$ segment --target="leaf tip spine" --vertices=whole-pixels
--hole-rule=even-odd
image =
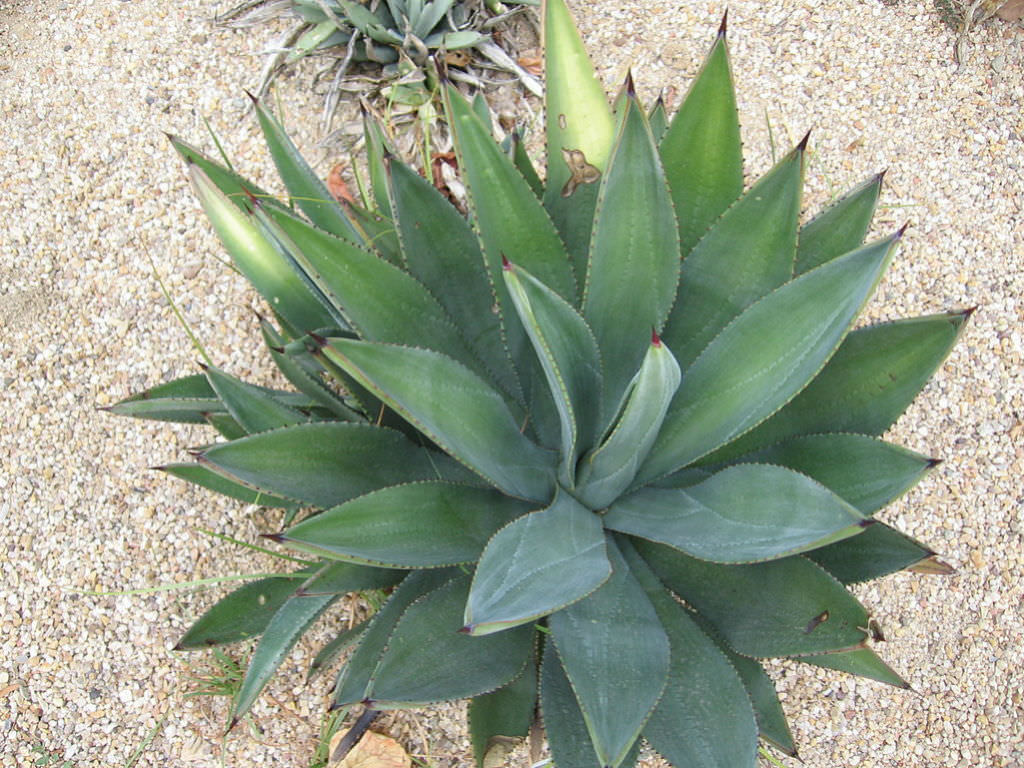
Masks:
[[[232,731],[239,721],[238,716],[233,716],[230,721],[225,731],[225,734],[229,733]]]
[[[900,240],[904,236],[910,225],[910,221],[907,221],[897,230],[893,237],[893,240],[896,241]]]
[[[964,322],[970,319],[973,315],[979,308],[979,305],[974,305],[974,306],[967,308],[963,310],[959,313],[962,318]]]
[[[811,130],[808,130],[803,137],[796,147],[797,151],[802,153],[806,151],[808,146],[811,134]]]
[[[328,342],[327,338],[316,333],[311,331],[307,334],[313,342],[320,348],[327,346]]]
[[[623,86],[627,95],[631,99],[636,99],[636,91],[634,78],[631,66],[627,71],[627,72]]]
[[[457,630],[459,634],[471,635],[476,625],[471,624],[467,624]]]
[[[652,327],[651,332],[651,345],[655,347],[661,347],[662,343],[661,339],[654,327]]]
[[[284,543],[288,538],[282,533],[271,533],[269,534],[259,534],[260,538],[268,539],[277,543]]]
[[[926,470],[930,470],[938,466],[944,462],[944,460],[940,458],[931,458],[927,460]]]
[[[866,518],[858,521],[858,526],[863,529],[870,527],[876,524],[878,521],[872,518]]]
[[[501,253],[501,261],[503,270],[508,272],[512,272],[512,264],[507,258],[504,253]]]
[[[243,89],[244,92],[249,98],[252,102],[254,107],[260,107],[260,98],[247,89]]]
[[[888,171],[888,167],[875,175],[873,179],[873,183],[879,186],[881,186]]]
[[[717,38],[723,38],[726,36],[728,29],[728,9],[727,7],[723,13],[722,17],[717,33]]]

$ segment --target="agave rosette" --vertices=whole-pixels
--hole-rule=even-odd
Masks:
[[[293,205],[281,202],[177,139],[199,198],[235,263],[267,300],[278,323],[262,323],[268,349],[296,392],[257,388],[213,367],[121,402],[114,410],[134,416],[212,424],[224,438],[167,472],[245,501],[285,508],[287,524],[275,540],[310,557],[302,570],[246,584],[217,603],[184,635],[180,649],[260,637],[234,711],[244,713],[300,634],[342,594],[365,589],[391,589],[383,608],[363,626],[339,634],[316,659],[317,669],[346,647],[355,646],[333,689],[334,704],[389,708],[466,698],[478,761],[496,736],[525,736],[539,706],[555,763],[565,767],[633,765],[642,739],[675,766],[753,766],[759,737],[790,753],[794,744],[762,659],[783,657],[905,686],[868,645],[878,637],[869,612],[844,587],[903,569],[944,572],[931,550],[873,516],[919,480],[935,461],[880,439],[945,358],[969,313],[951,312],[850,329],[894,254],[901,232],[864,244],[882,180],[872,178],[800,226],[805,140],[746,191],[724,25],[677,113],[669,119],[661,102],[643,110],[629,83],[610,106],[562,0],[544,5],[548,171],[543,183],[517,137],[497,143],[485,112],[447,83],[441,86],[468,200],[468,218],[407,164],[389,154],[382,129],[368,122],[367,145],[374,195],[366,207],[337,205],[262,104],[256,110]]]

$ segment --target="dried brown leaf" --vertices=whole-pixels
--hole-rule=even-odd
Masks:
[[[400,744],[390,737],[370,731],[368,731],[344,758],[337,762],[329,763],[328,768],[411,768],[411,759]],[[345,735],[340,731],[332,738],[329,749],[329,754],[334,752],[337,743]]]
[[[332,167],[327,178],[327,185],[328,189],[334,198],[340,203],[355,204],[355,199],[352,193],[342,175],[347,166],[344,162],[339,162]]]

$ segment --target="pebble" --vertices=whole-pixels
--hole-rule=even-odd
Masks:
[[[208,663],[205,654],[167,654],[187,625],[228,588],[115,597],[82,595],[75,590],[122,590],[277,567],[277,563],[203,536],[200,526],[254,541],[262,529],[245,509],[146,469],[154,464],[185,459],[184,449],[209,439],[201,429],[119,419],[96,409],[143,388],[196,371],[196,354],[153,277],[153,266],[219,367],[259,381],[271,380],[251,310],[259,306],[243,282],[213,259],[222,254],[161,131],[171,131],[215,153],[202,121],[207,117],[236,163],[259,184],[279,190],[241,89],[256,87],[264,49],[285,24],[233,33],[210,26],[211,4],[194,0],[109,3],[13,0],[0,13],[0,146],[18,149],[0,153],[0,321],[4,333],[0,372],[5,398],[0,434],[0,520],[8,534],[0,561],[0,686],[16,684],[0,713],[1,768],[33,764],[35,746],[72,758],[74,768],[122,765],[145,742],[139,765],[217,764],[297,768],[308,766],[321,722],[327,678],[305,685],[303,664],[352,608],[344,604],[314,629],[253,709],[254,729],[240,727],[222,741],[226,701],[184,697]],[[770,662],[807,767],[927,768],[943,764],[1024,766],[1020,727],[1024,701],[1024,562],[1020,550],[1024,463],[1019,425],[1024,409],[1024,280],[1018,259],[1024,251],[1022,168],[1024,50],[997,20],[972,29],[965,66],[952,62],[953,37],[926,3],[729,0],[729,36],[750,179],[772,165],[768,128],[782,150],[813,128],[804,213],[818,211],[836,193],[888,168],[873,236],[911,222],[896,260],[864,315],[876,320],[981,306],[939,374],[889,433],[890,440],[946,461],[883,515],[961,566],[951,578],[901,574],[855,590],[890,633],[879,654],[913,684],[916,695],[789,662]],[[718,28],[722,2],[571,1],[585,40],[613,93],[631,64],[645,101],[670,84],[684,94]],[[471,765],[462,704],[385,715],[379,727],[436,768]],[[315,147],[321,98],[311,90],[313,62],[279,82],[281,102],[301,147],[324,173],[343,153]],[[642,765],[660,765],[647,751]]]

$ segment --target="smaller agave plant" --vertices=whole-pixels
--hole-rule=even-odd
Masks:
[[[335,203],[262,104],[256,111],[292,203],[282,202],[176,138],[199,199],[238,268],[265,298],[275,319],[261,321],[268,352],[295,392],[252,386],[212,366],[129,398],[112,408],[123,415],[211,425],[223,438],[194,451],[196,462],[167,465],[166,472],[246,502],[285,509],[283,529],[270,537],[306,559],[298,570],[246,583],[200,616],[176,647],[187,650],[259,637],[232,714],[241,718],[300,635],[344,593],[378,588],[390,592],[378,614],[339,633],[314,659],[315,670],[354,645],[333,687],[333,705],[383,709],[468,698],[472,742],[481,765],[496,737],[524,736],[540,713],[555,764],[567,768],[633,766],[644,740],[674,766],[754,766],[760,739],[792,754],[795,746],[763,660],[780,657],[906,686],[870,647],[883,636],[868,610],[845,587],[896,571],[949,572],[932,550],[875,517],[878,510],[916,483],[937,462],[881,439],[946,356],[970,313],[958,311],[855,327],[856,318],[890,262],[903,231],[863,244],[880,193],[879,174],[800,226],[805,139],[746,190],[725,25],[671,120],[661,102],[642,109],[629,82],[610,106],[562,0],[548,0],[544,7],[548,177],[542,181],[516,134],[503,146],[493,138],[486,111],[443,82],[446,111],[467,193],[468,217],[386,147],[380,127],[366,123],[374,197],[369,208]]]
[[[219,18],[220,23],[237,28],[251,27],[287,13],[300,19],[272,47],[272,54],[263,71],[257,95],[264,95],[277,75],[285,68],[312,54],[336,52],[338,61],[327,70],[334,74],[325,109],[325,123],[335,109],[342,85],[353,64],[380,64],[383,95],[389,103],[416,109],[430,102],[436,89],[432,56],[444,51],[446,60],[463,67],[470,62],[469,51],[475,51],[488,60],[491,66],[511,73],[528,89],[540,97],[543,89],[534,77],[515,62],[488,32],[513,14],[537,4],[537,0],[508,0],[508,4],[491,0],[381,0],[258,0],[236,7]],[[482,88],[485,82],[460,69],[451,71],[453,76]],[[367,81],[362,78],[355,86],[360,93],[368,92]]]

